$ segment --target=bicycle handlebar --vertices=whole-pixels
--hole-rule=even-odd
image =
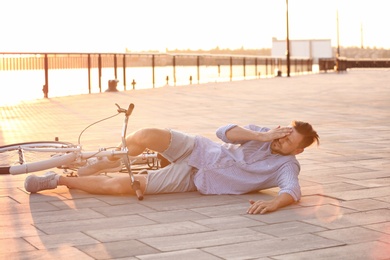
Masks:
[[[118,109],[117,108],[118,113],[125,113],[126,117],[129,117],[131,114],[134,108],[134,104],[132,103],[130,103],[128,108],[127,110],[123,108],[121,108],[118,104],[114,104],[116,105]]]
[[[126,112],[126,115],[127,117],[130,116],[134,108],[134,104],[132,103],[131,102]]]

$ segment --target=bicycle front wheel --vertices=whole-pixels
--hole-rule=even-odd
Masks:
[[[34,172],[57,167],[68,164],[76,159],[77,155],[76,152],[80,150],[78,147],[68,142],[46,141],[39,141],[35,142],[18,143],[2,146],[0,146],[0,174],[18,174]]]

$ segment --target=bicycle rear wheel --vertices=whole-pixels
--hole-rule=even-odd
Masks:
[[[36,142],[31,142],[19,143],[2,146],[0,146],[0,174],[17,174],[28,173],[52,168],[67,164],[76,159],[77,154],[74,151],[80,150],[76,146],[68,142],[46,141],[38,141]]]

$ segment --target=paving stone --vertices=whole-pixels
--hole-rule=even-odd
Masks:
[[[91,230],[95,230],[120,228],[133,227],[131,226],[155,224],[155,222],[137,215],[129,215],[127,216],[109,217],[105,218],[101,218],[78,220],[73,220],[58,222],[46,223],[42,223],[34,224],[38,229],[48,234],[60,234],[78,232],[83,232]]]
[[[273,239],[253,241],[252,242],[238,243],[227,245],[204,248],[203,250],[224,259],[250,259],[262,257],[292,253],[317,249],[344,245],[346,244],[309,234],[306,234],[280,239]]]
[[[6,238],[4,237],[8,237],[3,234],[3,229],[0,235],[0,243],[2,244],[0,253],[0,257],[2,254],[5,255],[16,252],[30,251],[35,250],[37,249],[23,239],[21,238]],[[23,234],[23,232],[20,232],[18,237],[20,237],[26,235],[32,235],[30,234]],[[0,258],[1,259],[6,259],[4,258]]]
[[[28,223],[23,224],[23,223],[18,224],[16,228],[13,223],[9,223],[1,221],[0,231],[0,239],[11,238],[19,238],[27,236],[37,236],[45,234],[39,230],[36,229],[32,224]]]
[[[312,219],[303,219],[303,221],[307,223],[324,227],[330,229],[336,229],[357,226],[373,224],[385,222],[389,222],[390,214],[390,210],[373,210],[375,211],[359,212],[348,214],[341,215],[336,218],[323,218],[319,217]]]
[[[235,229],[245,227],[249,227],[264,226],[265,224],[263,222],[248,218],[244,216],[228,216],[224,217],[219,217],[196,220],[193,221],[204,226],[206,226],[212,229],[218,230],[229,229]]]
[[[242,215],[246,214],[249,204],[244,204],[241,200],[241,203],[239,203],[224,205],[209,207],[210,206],[197,208],[192,209],[192,210],[204,215],[211,217],[221,217],[225,216]]]
[[[103,218],[104,216],[92,210],[88,209],[83,209],[79,210],[60,210],[54,211],[25,213],[14,215],[0,215],[0,223],[4,223],[8,226],[12,225],[12,226],[24,224],[29,223],[48,223],[55,222],[57,223],[62,221],[75,220],[89,219],[98,218]]]
[[[53,205],[57,208],[60,209],[76,209],[87,208],[102,207],[109,206],[108,204],[102,201],[95,198],[85,198],[81,199],[77,199],[62,201],[60,202],[54,201],[49,203]]]
[[[78,249],[93,257],[93,259],[117,259],[127,257],[125,258],[131,257],[137,255],[142,255],[158,253],[159,251],[140,242],[135,240],[121,241],[88,245],[77,246]]]
[[[340,199],[345,200],[353,200],[367,198],[374,198],[386,196],[390,196],[390,189],[387,187],[378,187],[376,188],[370,188],[355,190],[350,190],[338,192],[329,192],[328,195],[329,196]]]
[[[146,260],[168,260],[177,259],[196,260],[200,260],[198,259],[207,260],[216,260],[220,259],[220,258],[207,253],[202,251],[198,249],[190,249],[188,250],[175,251],[171,252],[161,253],[149,255],[139,255],[138,254],[137,259]]]
[[[279,256],[272,257],[273,259],[284,260],[293,260],[297,259],[304,260],[309,260],[314,259],[319,260],[338,259],[342,260],[346,259],[363,260],[373,260],[388,259],[390,252],[390,248],[387,243],[377,242],[369,242],[365,243],[362,243],[350,245],[346,245],[341,247],[333,247],[305,252],[302,252]]]
[[[340,177],[347,178],[355,180],[365,180],[369,179],[388,178],[388,179],[390,178],[389,173],[387,170],[381,170],[377,171],[361,172],[358,173],[348,174],[343,174],[339,175]],[[377,161],[376,163],[378,163]]]
[[[22,251],[11,253],[6,253],[0,252],[0,259],[18,259],[25,260],[31,259],[50,260],[54,259],[63,260],[73,259],[84,260],[92,260],[93,258],[89,256],[77,249],[73,247],[57,247],[59,248],[44,250],[26,251]]]
[[[379,197],[375,198],[375,200],[382,201],[389,203],[390,203],[390,196],[386,196],[382,197]]]
[[[314,185],[310,187],[303,187],[302,190],[302,194],[303,196],[307,195],[322,194],[327,194],[329,193],[342,191],[349,190],[358,190],[364,188],[364,187],[357,185],[347,183],[343,182],[338,182],[340,183],[334,183],[318,185]]]
[[[342,218],[344,214],[354,212],[354,211],[337,206],[331,205],[320,205],[315,206],[311,207],[306,207],[291,209],[287,209],[274,212],[270,214],[260,215],[252,215],[247,217],[259,220],[266,223],[270,224],[286,222],[301,220],[319,219],[321,221],[328,222],[337,219]]]
[[[97,244],[100,242],[82,233],[77,233],[70,233],[50,235],[46,235],[34,236],[24,237],[24,239],[37,248],[41,250],[42,249],[56,248],[66,246],[64,247],[83,245],[93,244]]]
[[[389,234],[390,236],[390,222],[381,222],[383,223],[378,223],[369,225],[365,225],[364,227],[381,232],[386,233],[384,234]]]
[[[372,177],[371,175],[369,179],[359,180],[350,180],[346,182],[353,184],[358,185],[369,188],[379,187],[388,186],[390,185],[390,177],[382,178],[378,178],[372,179]]]
[[[98,230],[91,230],[84,233],[100,241],[105,242],[110,242],[123,240],[138,239],[146,238],[150,237],[167,236],[172,236],[176,235],[192,233],[197,232],[205,232],[210,230],[210,229],[194,223],[187,221],[183,222],[179,222],[164,224],[159,224],[143,226],[139,226],[123,228],[118,229],[118,228]]]
[[[105,216],[111,217],[116,216],[120,216],[145,212],[153,212],[153,210],[149,208],[139,204],[136,204],[132,203],[134,204],[117,205],[113,206],[99,207],[92,209],[95,211],[100,213]]]
[[[159,237],[145,238],[140,240],[149,245],[162,251],[173,251],[194,248],[200,248],[216,246],[218,245],[235,244],[252,241],[263,241],[273,237],[251,230],[247,228],[243,228],[239,229],[234,229],[205,232],[190,234],[170,236],[170,237]]]
[[[390,236],[383,234],[383,233],[371,230],[361,227],[350,227],[346,228],[338,229],[333,230],[318,232],[315,234],[317,235],[349,244],[355,244],[365,242],[374,241],[378,240],[378,238],[385,236]]]
[[[341,201],[339,205],[347,208],[354,209],[360,211],[367,211],[379,209],[386,209],[390,208],[390,203],[382,202],[375,199],[357,199],[359,200],[345,201]]]
[[[175,210],[159,212],[144,213],[140,213],[139,215],[159,223],[163,223],[180,222],[190,220],[195,221],[199,219],[203,219],[207,218],[207,217],[201,214],[194,212],[190,210],[182,209],[184,210]]]
[[[148,201],[146,200],[142,202],[145,205],[156,210],[163,211],[169,210],[190,209],[197,211],[196,208],[200,208],[205,206],[210,207],[208,206],[213,205],[216,207],[222,207],[226,205],[229,206],[239,203],[241,204],[243,201],[232,196],[224,195],[217,195],[203,196],[191,198],[180,199],[181,194],[177,194],[175,199],[168,200],[164,200],[163,204],[159,199],[158,201],[152,200]],[[159,195],[154,195],[157,196]]]
[[[326,230],[325,228],[320,227],[297,221],[290,221],[292,222],[288,222],[268,225],[256,227],[252,227],[252,229],[262,233],[271,235],[277,237],[286,237],[299,235],[303,234],[314,233]]]

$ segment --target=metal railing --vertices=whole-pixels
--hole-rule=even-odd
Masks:
[[[166,84],[173,81],[174,86],[178,83],[178,77],[184,78],[180,74],[183,67],[193,67],[188,78],[188,83],[192,84],[195,80],[198,84],[203,82],[214,81],[216,77],[223,77],[228,80],[266,77],[284,74],[287,70],[287,64],[285,59],[278,58],[251,56],[208,55],[178,54],[165,54],[159,53],[155,54],[145,53],[0,53],[0,71],[25,71],[29,70],[44,71],[43,89],[44,97],[47,98],[49,91],[50,73],[55,70],[71,70],[82,69],[87,71],[88,83],[88,93],[91,93],[93,82],[96,82],[96,77],[92,70],[97,70],[97,83],[99,88],[99,92],[102,92],[102,86],[103,70],[112,69],[110,75],[117,81],[121,81],[125,91],[130,83],[134,90],[137,83],[137,78],[135,77],[128,79],[128,69],[133,68],[148,68],[152,88],[156,87],[156,78],[161,83],[163,77]],[[291,73],[298,73],[311,72],[313,63],[311,59],[291,59]],[[212,77],[204,72],[204,67],[208,69],[212,68],[218,76]],[[158,68],[165,68],[166,71],[157,73]],[[160,74],[165,72],[165,76]]]
[[[325,58],[319,59],[319,70],[321,71],[325,71],[325,72],[329,70],[332,71],[332,70],[337,71],[346,71],[347,69],[354,68],[390,68],[390,60],[388,59],[356,59],[340,57],[338,58]]]

